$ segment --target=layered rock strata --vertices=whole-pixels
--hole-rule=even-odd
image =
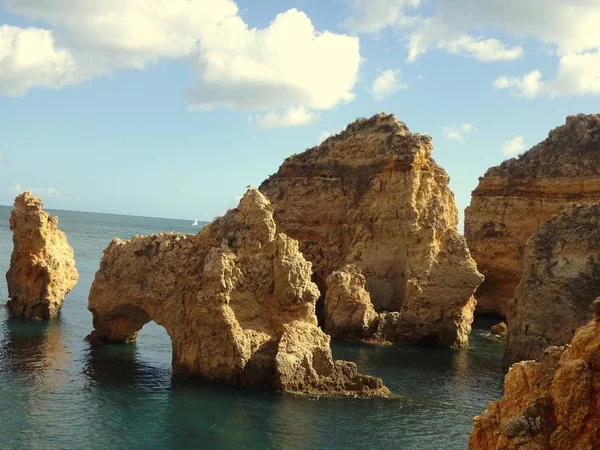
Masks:
[[[115,239],[105,251],[89,297],[89,309],[93,315],[94,330],[89,337],[90,341],[120,343],[135,340],[138,331],[151,320],[165,328],[172,341],[172,366],[175,375],[196,376],[211,381],[248,386],[259,386],[305,394],[384,396],[390,394],[380,379],[359,374],[354,363],[333,360],[330,348],[330,338],[318,328],[314,307],[320,291],[311,280],[311,264],[302,257],[296,241],[277,231],[268,200],[256,190],[248,190],[237,207],[193,236],[171,233],[137,237],[127,242]]]
[[[325,328],[334,335],[355,338],[368,338],[371,330],[386,328],[384,339],[396,342],[460,347],[467,344],[474,305],[473,293],[482,280],[464,240],[457,232],[458,214],[447,173],[431,158],[432,146],[431,137],[413,133],[392,115],[380,114],[368,119],[361,119],[349,125],[346,130],[315,147],[285,160],[278,172],[259,187],[273,203],[275,220],[282,231],[300,242],[300,250],[313,265],[314,280],[324,294],[330,289],[326,281],[331,274],[349,264],[354,266],[354,272],[332,276],[337,291],[328,298],[336,304],[326,306]],[[385,325],[369,326],[374,312],[387,317]],[[358,318],[354,304],[363,304],[364,320]],[[368,306],[367,293],[372,306]]]
[[[9,269],[6,275],[9,299],[7,306],[14,315],[38,319],[49,319],[56,316],[63,304],[65,297],[78,282],[78,272],[75,265],[73,248],[69,245],[66,235],[58,229],[58,217],[52,216],[45,212],[41,200],[27,191],[16,197],[10,219],[10,228],[13,233],[13,242],[14,246]]]
[[[490,403],[482,415],[474,418],[474,427],[469,443],[469,450],[518,449],[547,450],[595,449],[600,448],[600,298],[594,304],[594,319],[576,332],[570,345],[563,347],[548,347],[539,361],[528,361],[515,364],[505,377],[505,393],[500,401]]]
[[[600,296],[600,204],[569,207],[560,214],[544,223],[528,242],[524,254],[524,272],[523,277],[515,292],[515,297],[508,315],[508,337],[505,360],[507,366],[517,361],[538,358],[546,347],[554,345],[566,345],[572,338],[576,329],[583,325],[589,317],[592,303],[596,297]]]
[[[551,131],[547,139],[540,143],[518,158],[514,158],[488,170],[473,193],[471,203],[465,213],[465,236],[472,254],[485,278],[476,295],[478,302],[477,313],[496,313],[506,317],[509,302],[523,274],[523,252],[527,241],[543,222],[559,213],[570,204],[600,202],[600,114],[567,116],[566,124]]]

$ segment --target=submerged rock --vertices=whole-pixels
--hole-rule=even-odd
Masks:
[[[600,448],[600,351],[600,298],[594,303],[594,319],[576,332],[569,347],[548,347],[539,361],[527,361],[514,364],[504,379],[505,393],[500,401],[490,403],[482,415],[474,418],[474,427],[469,443],[469,450],[516,449],[555,449],[560,450]]]
[[[457,232],[458,214],[447,173],[431,159],[431,137],[412,133],[392,115],[380,114],[368,119],[357,120],[338,135],[329,138],[319,146],[287,159],[277,173],[264,182],[259,189],[273,202],[275,219],[279,229],[300,242],[300,250],[313,265],[314,278],[329,305],[324,306],[326,331],[350,338],[368,338],[373,312],[386,313],[385,339],[397,342],[459,347],[467,344],[475,304],[473,293],[482,280],[464,240]],[[355,267],[352,272],[334,274],[327,284],[328,276],[349,264]],[[335,285],[336,292],[328,295],[328,284]]]
[[[359,374],[354,363],[333,360],[328,336],[318,328],[314,307],[320,291],[311,280],[311,265],[302,257],[296,241],[277,231],[268,200],[256,190],[248,190],[237,207],[193,236],[171,233],[137,237],[127,242],[115,239],[106,250],[93,284],[89,299],[89,309],[93,315],[94,330],[89,340],[119,343],[134,340],[139,330],[149,321],[154,321],[165,328],[172,341],[172,366],[175,375],[196,376],[212,381],[245,386],[260,386],[304,394],[382,396],[390,394],[380,379]]]
[[[58,229],[58,217],[52,216],[45,212],[41,200],[27,191],[16,197],[10,219],[10,228],[13,233],[13,242],[14,246],[9,270],[6,275],[9,299],[8,306],[14,315],[38,319],[50,319],[57,315],[67,295],[77,283],[79,277],[75,264],[73,251],[64,233]]]
[[[507,160],[499,166],[489,169],[473,192],[471,204],[465,211],[465,236],[479,269],[485,276],[485,281],[479,288],[476,296],[478,301],[477,312],[498,314],[506,316],[509,302],[523,274],[523,251],[528,240],[543,222],[553,217],[570,204],[600,202],[600,114],[567,116],[566,124],[551,131],[547,139],[535,146],[520,157]]]
[[[529,241],[525,249],[523,277],[515,292],[514,304],[509,310],[508,318],[509,334],[506,350],[505,361],[506,366],[518,361],[538,358],[546,347],[553,345],[564,345],[570,342],[577,328],[585,324],[591,313],[593,300],[600,295],[600,205],[570,206],[559,215],[545,222]]]

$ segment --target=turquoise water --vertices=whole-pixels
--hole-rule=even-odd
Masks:
[[[47,324],[8,318],[6,308],[0,308],[0,448],[57,449],[110,449],[133,448],[156,449],[205,448],[230,449],[330,449],[345,448],[368,449],[465,449],[472,426],[472,417],[482,412],[489,401],[497,399],[502,395],[502,366],[503,344],[485,339],[490,322],[478,322],[472,335],[470,348],[457,351],[416,348],[378,347],[335,342],[333,348],[335,357],[356,362],[362,372],[382,377],[389,388],[403,398],[394,400],[332,399],[309,399],[265,391],[238,389],[215,385],[175,382],[171,380],[169,339],[163,328],[151,323],[144,328],[135,344],[91,349],[84,339],[91,329],[91,315],[87,310],[87,295],[104,249],[113,237],[130,238],[134,235],[173,230],[190,233],[198,231],[191,222],[60,211],[60,223],[75,251],[80,281],[66,301],[59,318]],[[12,236],[8,227],[9,207],[0,208],[0,300],[7,298],[5,274],[12,249]]]

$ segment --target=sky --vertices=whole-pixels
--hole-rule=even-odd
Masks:
[[[600,0],[589,0],[243,0],[0,0],[0,204],[10,205],[18,192],[28,189],[41,196],[48,208],[172,218],[210,220],[235,206],[249,184],[257,186],[277,169],[286,157],[312,147],[360,117],[369,117],[379,112],[393,113],[413,131],[433,136],[434,158],[449,174],[460,212],[470,203],[470,193],[488,168],[528,150],[573,113],[600,113]]]

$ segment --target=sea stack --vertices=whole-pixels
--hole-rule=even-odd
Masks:
[[[500,401],[490,403],[482,415],[474,418],[474,427],[469,443],[469,450],[512,449],[555,449],[560,450],[600,448],[600,434],[598,428],[600,421],[600,319],[600,298],[594,302],[593,320],[578,330],[570,344],[564,347],[550,347],[545,350],[539,361],[528,361],[514,364],[506,376],[504,384],[504,395]]]
[[[37,319],[51,319],[57,315],[67,295],[77,283],[79,276],[75,265],[73,248],[69,245],[66,235],[58,229],[58,217],[50,215],[44,211],[42,201],[27,191],[16,197],[10,219],[10,229],[12,230],[14,247],[9,270],[6,275],[9,299],[8,306],[14,315]]]
[[[314,279],[322,292],[324,302],[334,302],[322,307],[325,330],[337,337],[366,340],[375,339],[400,343],[460,347],[467,344],[475,306],[474,291],[484,279],[477,269],[464,240],[457,232],[458,214],[448,175],[431,157],[432,145],[430,136],[411,133],[406,125],[393,116],[382,113],[350,124],[343,132],[324,141],[321,145],[285,159],[278,172],[260,185],[260,190],[271,200],[278,229],[299,241],[301,253],[313,264]],[[335,293],[329,294],[329,286],[334,286]]]
[[[568,345],[578,327],[586,323],[590,315],[594,299],[600,295],[600,204],[569,207],[559,215],[545,222],[526,244],[524,256],[524,274],[515,292],[514,304],[509,308],[508,321],[508,337],[505,359],[506,366],[518,361],[538,358],[547,346]]]
[[[165,328],[172,341],[173,374],[235,385],[262,387],[301,394],[334,395],[387,396],[389,392],[380,379],[359,374],[354,363],[333,360],[329,337],[317,325],[315,306],[320,291],[311,280],[311,266],[298,250],[298,242],[277,231],[269,202],[258,190],[249,189],[241,200],[239,206],[207,226],[195,236],[170,233],[138,237],[126,242],[115,239],[105,251],[89,297],[89,309],[93,315],[94,330],[89,337],[89,341],[120,343],[134,340],[139,330],[151,320]]]
[[[478,302],[477,313],[493,313],[506,316],[509,302],[523,274],[523,259],[525,244],[542,223],[559,213],[570,204],[600,202],[600,114],[568,116],[565,124],[551,131],[548,138],[517,158],[513,158],[487,171],[472,194],[472,201],[465,213],[465,236],[472,254],[485,278],[476,295]]]

